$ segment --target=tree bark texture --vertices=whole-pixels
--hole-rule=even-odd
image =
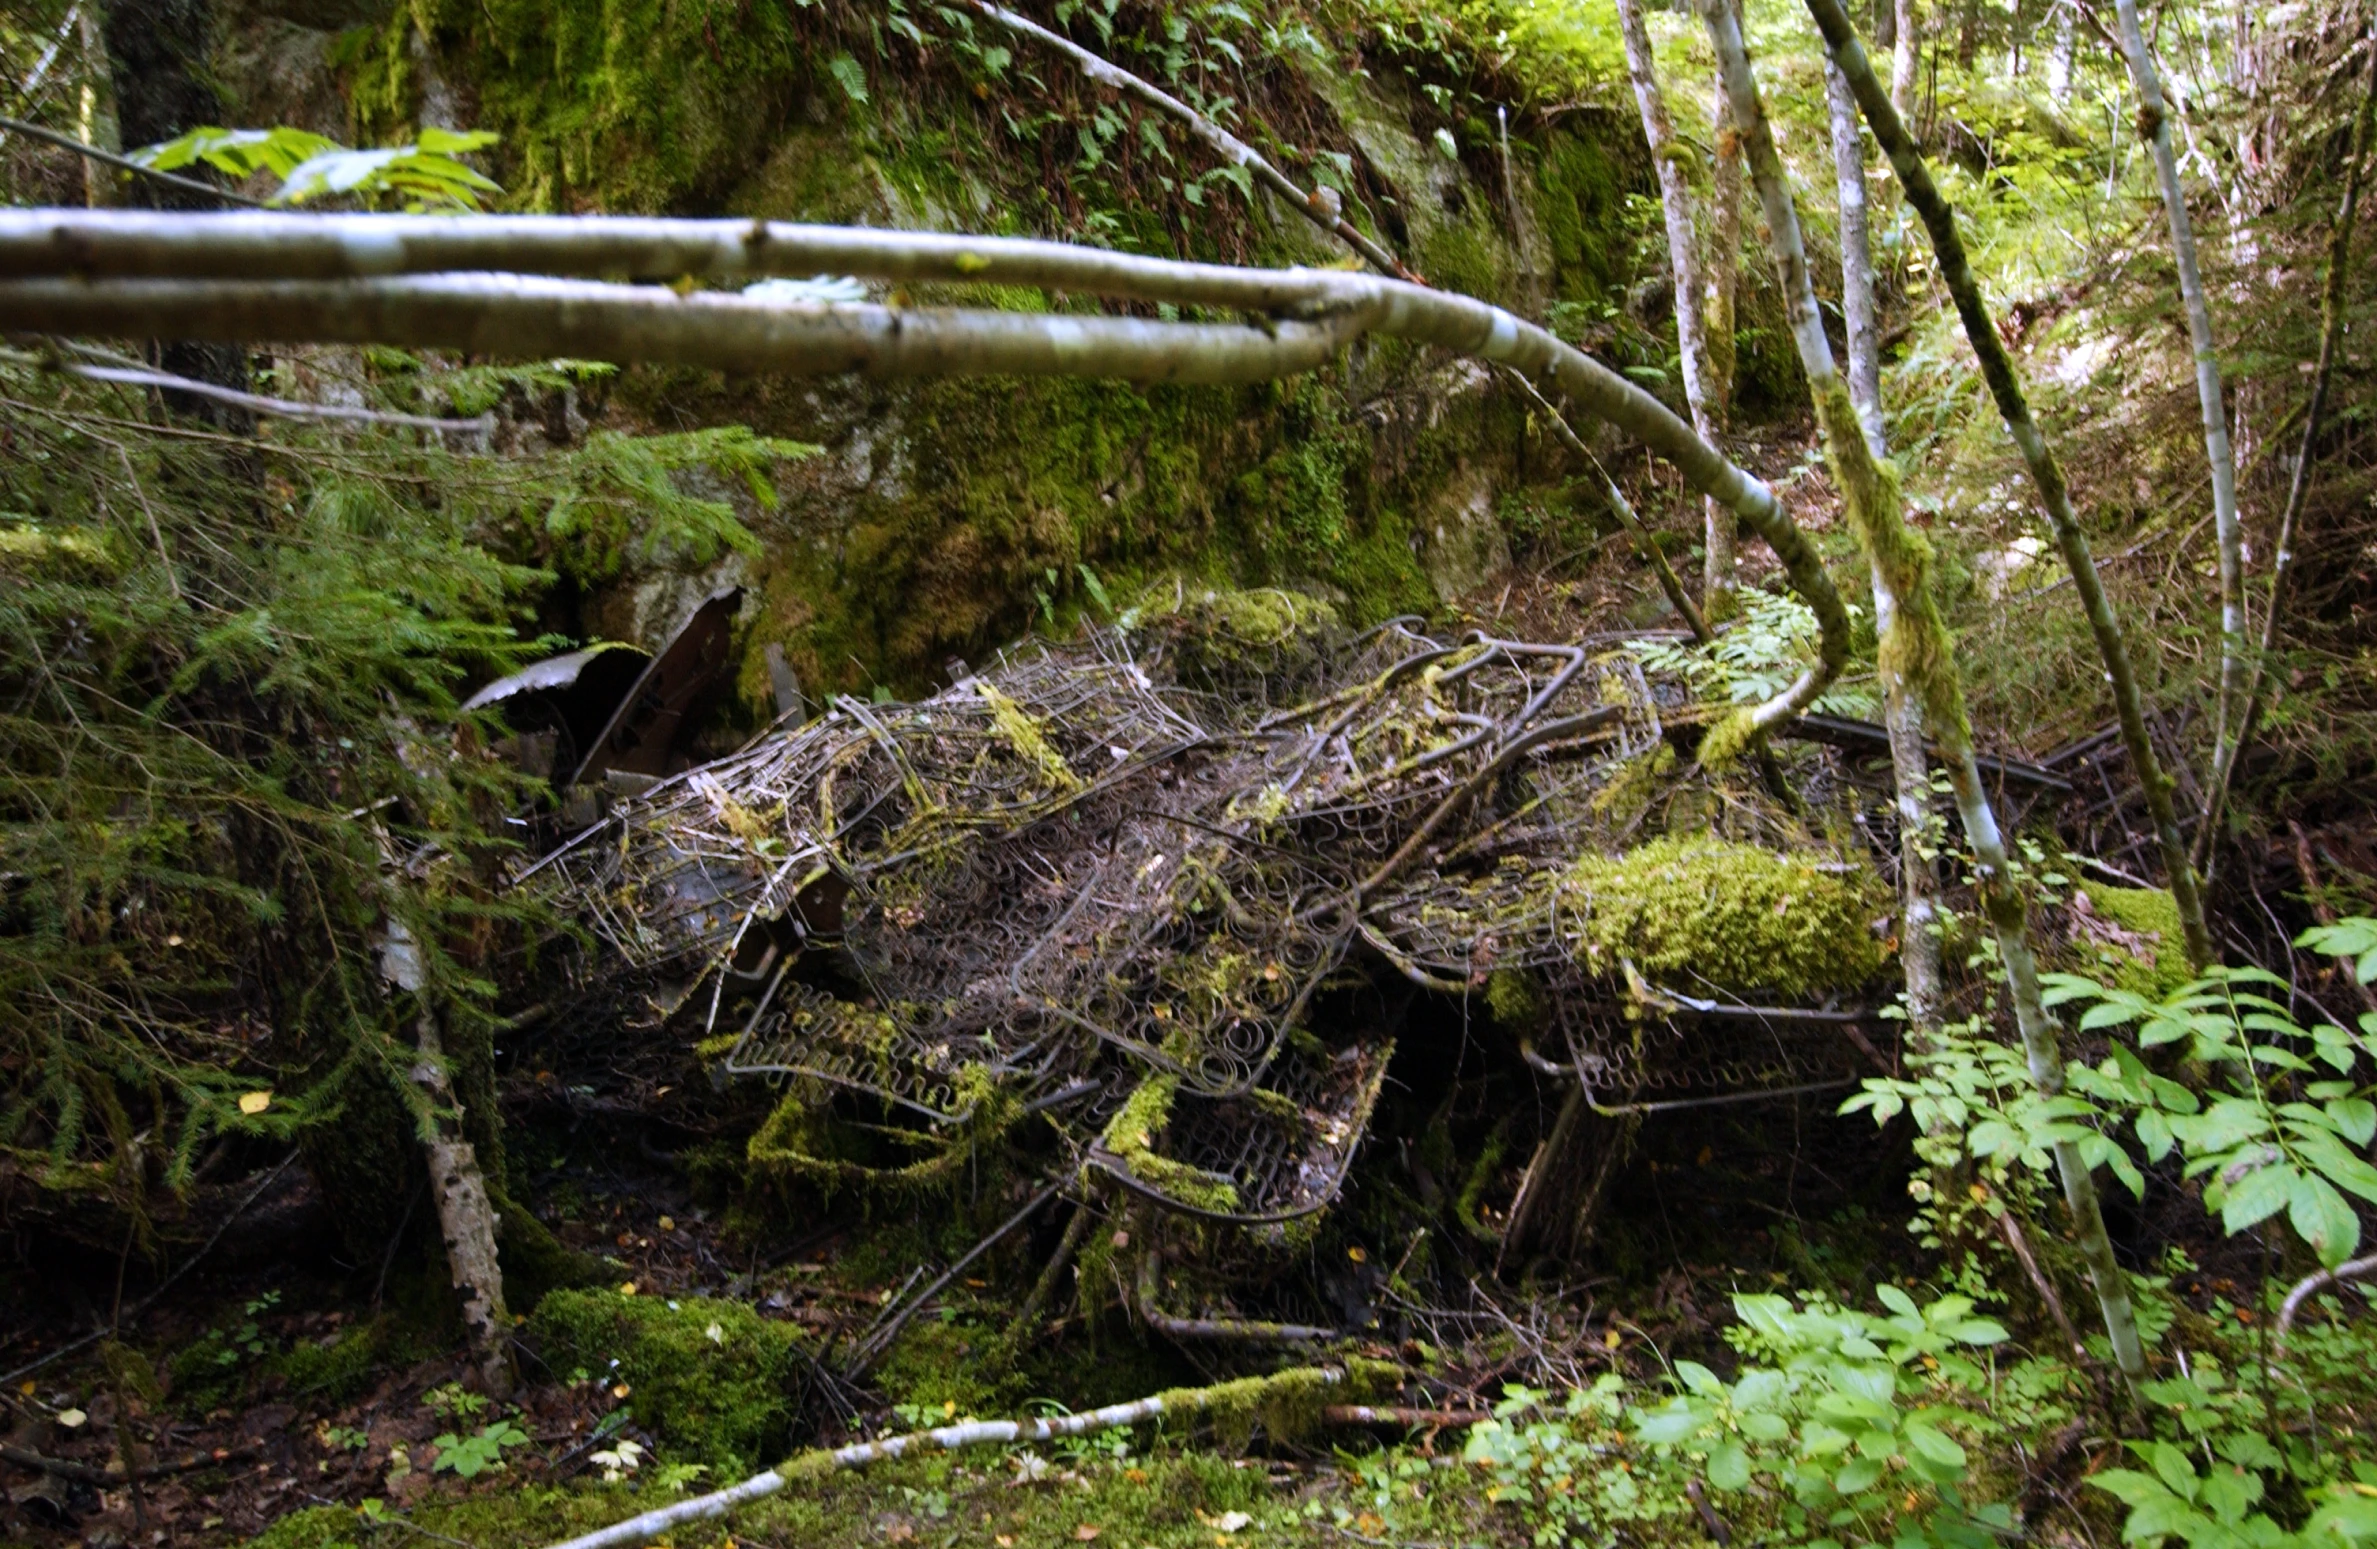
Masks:
[[[2197,247],[2173,144],[2172,123],[2159,74],[2144,33],[2136,0],[2116,0],[2123,52],[2138,98],[2138,132],[2149,144],[2161,192],[2191,344],[2213,500],[2219,576],[2220,650],[2214,736],[2215,751],[2231,739],[2233,720],[2243,695],[2246,661],[2241,525],[2237,502],[2235,466],[2223,399],[2223,382],[2205,293],[2199,271]]]
[[[1744,153],[1765,214],[1774,263],[1832,470],[1847,513],[1879,579],[1895,601],[1895,622],[1880,651],[1922,693],[1926,722],[1940,746],[1976,865],[1978,891],[1996,937],[2032,1081],[2043,1096],[2057,1096],[2065,1083],[2058,1029],[2043,1007],[2027,909],[1978,769],[1950,640],[1928,583],[1929,547],[1905,527],[1895,473],[1872,455],[1822,328],[1788,180],[1768,126],[1745,43],[1726,0],[1702,0],[1703,12],[1743,137]],[[2054,1152],[2078,1247],[2089,1267],[2118,1365],[2133,1382],[2145,1376],[2144,1359],[2125,1276],[2114,1256],[2091,1174],[2072,1144]]]
[[[1894,0],[1894,28],[1890,98],[1902,121],[1914,124],[1914,96],[1919,72],[1921,37],[1921,19],[1918,0]]]
[[[1919,694],[1895,661],[1881,667],[1885,725],[1891,749],[1899,824],[1902,910],[1901,955],[1910,1028],[1919,1046],[1929,1044],[1938,1033],[1943,997],[1939,932],[1941,886],[1933,854],[1930,772]],[[1849,391],[1873,455],[1887,456],[1888,445],[1881,402],[1879,344],[1868,222],[1862,123],[1846,78],[1828,59],[1825,70],[1829,122],[1836,175]],[[1895,625],[1899,603],[1880,567],[1872,567],[1876,631],[1886,636]]]
[[[1875,455],[1887,455],[1888,445],[1881,408],[1879,343],[1869,229],[1862,126],[1854,99],[1841,72],[1827,60],[1825,68],[1826,94],[1836,176],[1842,273],[1842,294],[1848,387]]]
[[[1714,98],[1711,241],[1707,274],[1708,301],[1703,313],[1707,347],[1707,385],[1711,424],[1721,433],[1729,423],[1737,373],[1737,337],[1743,190],[1739,137],[1720,81]],[[1704,604],[1711,616],[1722,621],[1738,611],[1735,522],[1712,511],[1706,522],[1704,544]]]
[[[421,948],[406,925],[392,915],[386,919],[379,953],[382,976],[390,987],[411,997],[414,1008],[415,1057],[404,1093],[421,1138],[430,1186],[454,1286],[462,1299],[462,1319],[484,1392],[499,1398],[511,1391],[510,1328],[497,1249],[498,1221],[475,1147],[465,1135],[463,1111],[455,1095]]]
[[[2124,746],[2146,798],[2191,963],[2199,969],[2215,959],[2200,890],[2177,819],[2171,779],[2161,767],[2144,716],[2142,699],[2121,625],[2098,575],[2087,536],[2075,513],[2059,462],[2033,420],[2022,384],[1975,280],[1951,209],[1939,191],[1915,142],[1883,90],[1839,0],[1806,0],[1835,63],[1851,87],[1906,196],[1923,223],[1964,330],[1994,400],[2037,489],[2096,642],[2113,697]]]

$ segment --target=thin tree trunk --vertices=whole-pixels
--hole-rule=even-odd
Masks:
[[[1920,15],[1916,0],[1895,0],[1895,22],[1890,91],[1890,99],[1902,121],[1910,125],[1915,124],[1914,95],[1919,73],[1921,38]]]
[[[2172,799],[2173,782],[2161,767],[2145,722],[2142,701],[2120,623],[2105,592],[2059,465],[2032,418],[2021,383],[1970,269],[1952,211],[1938,190],[1905,124],[1885,96],[1839,0],[1806,0],[1833,56],[1930,236],[1943,283],[1949,291],[1993,397],[2039,493],[2096,642],[2114,700],[2123,742],[2145,795],[2182,927],[2186,955],[2198,970],[2214,961],[2214,953],[2199,889]]]
[[[122,142],[99,5],[85,2],[78,11],[79,42],[85,58],[84,82],[80,89],[77,128],[83,141],[106,152],[121,152]],[[89,208],[111,208],[122,203],[115,185],[113,169],[95,160],[84,160],[85,200]]]
[[[496,1398],[511,1392],[510,1329],[497,1250],[498,1222],[474,1145],[465,1137],[462,1112],[453,1092],[420,946],[403,922],[391,915],[386,918],[380,953],[381,973],[391,987],[413,997],[416,1057],[402,1093],[418,1127],[453,1284],[461,1295],[463,1323],[484,1391]]]
[[[2377,48],[2373,48],[2370,77],[2352,140],[2345,193],[2331,238],[2323,297],[2323,322],[2318,355],[2302,433],[2272,561],[2265,617],[2247,691],[2232,739],[2216,748],[2206,799],[2206,811],[2196,839],[2195,860],[2200,867],[2209,860],[2214,834],[2223,815],[2238,758],[2253,735],[2262,709],[2292,566],[2296,529],[2306,497],[2334,362],[2346,318],[2346,280],[2350,246],[2373,128],[2377,123]]]
[[[1943,1000],[1938,931],[1941,887],[1930,845],[1930,770],[1919,698],[1896,659],[1880,664],[1885,724],[1891,749],[1899,818],[1902,895],[1901,957],[1911,1032],[1919,1045],[1927,1045],[1938,1031]],[[1872,454],[1886,457],[1888,447],[1881,404],[1879,354],[1868,224],[1861,121],[1846,79],[1828,60],[1825,73],[1840,215],[1839,225],[1849,390]],[[1875,566],[1872,575],[1877,632],[1886,637],[1894,627],[1899,605],[1888,575]]]
[[[1714,445],[1719,439],[1721,414],[1710,384],[1708,331],[1704,317],[1706,295],[1699,254],[1699,217],[1657,75],[1655,54],[1642,15],[1640,0],[1617,0],[1629,73],[1646,141],[1659,182],[1670,261],[1683,388],[1696,431]],[[1704,568],[1704,589],[1715,586],[1719,541],[1724,549],[1723,569],[1731,575],[1734,514],[1711,501],[1704,501],[1704,525],[1710,561]]]
[[[1717,87],[1713,129],[1711,244],[1707,274],[1708,299],[1704,321],[1708,349],[1707,372],[1708,408],[1712,425],[1721,431],[1729,424],[1737,374],[1737,311],[1742,235],[1743,180],[1738,136],[1721,80]],[[1704,540],[1704,611],[1720,622],[1738,611],[1735,523],[1729,513],[1708,512]]]
[[[411,1075],[425,1100],[422,1106],[431,1129],[423,1141],[433,1196],[454,1286],[462,1299],[462,1318],[484,1391],[492,1397],[505,1397],[511,1391],[510,1327],[497,1248],[498,1221],[474,1146],[462,1136],[461,1113],[447,1077],[436,1015],[424,1006],[416,1023],[417,1062]]]
[[[1821,325],[1788,181],[1768,128],[1742,34],[1724,0],[1702,0],[1709,30],[1743,136],[1744,150],[1765,212],[1775,265],[1828,457],[1848,517],[1897,607],[1891,632],[1881,643],[1882,660],[1896,663],[1923,697],[1926,723],[1940,746],[1976,865],[1976,888],[1996,936],[2034,1088],[2047,1098],[2061,1094],[2065,1078],[2058,1029],[2043,1008],[2026,907],[1978,770],[1952,645],[1928,583],[1929,546],[1905,527],[1895,472],[1873,457]],[[2133,1382],[2145,1376],[2144,1358],[2124,1273],[2114,1256],[2091,1174],[2072,1143],[2063,1143],[2054,1152],[2078,1246],[2089,1265],[2118,1366]]]
[[[1887,456],[1887,442],[1881,406],[1879,353],[1861,125],[1854,98],[1840,71],[1827,60],[1825,67],[1826,94],[1836,174],[1848,387],[1874,453]]]
[[[2074,10],[2077,0],[2055,0],[2053,38],[2048,66],[2049,99],[2060,109],[2069,103],[2075,58],[2076,24]]]
[[[2242,534],[2237,502],[2235,467],[2223,401],[2223,385],[2185,192],[2180,179],[2162,83],[2142,28],[2136,0],[2116,0],[2123,50],[2138,98],[2138,131],[2149,142],[2161,190],[2192,350],[2213,499],[2220,589],[2220,651],[2214,732],[2215,759],[2233,736],[2233,721],[2244,691],[2246,648],[2242,569]]]
[[[1934,856],[1929,762],[1919,700],[1901,666],[1895,662],[1880,673],[1884,694],[1884,720],[1891,750],[1898,816],[1902,907],[1900,954],[1910,1037],[1916,1047],[1931,1047],[1941,1026],[1945,1001],[1940,933],[1942,924],[1941,885]],[[1878,566],[1872,570],[1877,634],[1886,639],[1896,627],[1898,604],[1887,575]]]
[[[1659,183],[1672,276],[1684,394],[1697,430],[1706,439],[1714,439],[1710,410],[1697,213],[1657,76],[1654,51],[1642,17],[1640,0],[1618,0],[1618,11],[1631,82],[1645,138]]]

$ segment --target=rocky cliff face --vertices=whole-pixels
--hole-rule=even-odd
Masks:
[[[1358,621],[1433,608],[1492,579],[1512,558],[1499,510],[1566,501],[1558,468],[1514,392],[1473,366],[1404,347],[1361,345],[1313,379],[1244,389],[1006,380],[889,384],[630,371],[610,387],[596,421],[671,429],[735,421],[825,448],[789,472],[775,510],[738,498],[766,552],[698,575],[639,574],[582,603],[577,628],[650,642],[722,578],[746,585],[744,695],[755,711],[768,698],[763,646],[778,643],[810,691],[916,690],[1036,624],[1060,627],[1172,575],[1320,590]],[[439,121],[502,133],[492,169],[519,208],[663,212],[1037,234],[1234,262],[1338,264],[1348,259],[1269,195],[1232,185],[1201,148],[1019,43],[926,11],[719,0],[372,4],[372,0],[218,0],[216,71],[238,122],[298,122],[360,143]],[[1343,188],[1348,211],[1434,281],[1543,317],[1633,363],[1655,367],[1664,347],[1626,308],[1647,169],[1623,99],[1545,114],[1456,33],[1419,48],[1366,10],[1240,26],[1232,6],[1191,25],[1122,5],[1082,39],[1204,101],[1228,100],[1237,127],[1300,176]],[[1033,310],[1081,303],[1021,289],[999,304]],[[579,405],[544,416],[566,438]]]

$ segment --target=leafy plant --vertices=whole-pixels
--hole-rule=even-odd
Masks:
[[[1760,1484],[1783,1501],[1782,1527],[1794,1539],[1848,1529],[1864,1540],[1962,1545],[1984,1543],[2013,1525],[2009,1507],[1967,1500],[1968,1443],[1998,1430],[1984,1402],[1993,1374],[1972,1353],[2002,1343],[2007,1332],[1955,1294],[1922,1306],[1901,1288],[1885,1284],[1876,1290],[1888,1312],[1871,1315],[1808,1297],[1801,1306],[1771,1294],[1735,1297],[1742,1324],[1729,1334],[1737,1347],[1775,1363],[1748,1367],[1730,1385],[1697,1362],[1676,1363],[1677,1394],[1657,1409],[1636,1412],[1637,1437],[1655,1450],[1701,1454],[1708,1484],[1720,1492],[1744,1492]]]
[[[1781,691],[1813,662],[1820,631],[1812,609],[1793,596],[1751,588],[1741,592],[1742,612],[1706,647],[1684,642],[1636,641],[1629,646],[1646,669],[1683,678],[1698,694],[1735,705],[1760,702]],[[1879,709],[1878,699],[1869,686],[1838,684],[1818,700],[1815,708],[1825,713],[1871,718]]]
[[[2377,1542],[2377,1482],[2366,1480],[2330,1485],[2316,1495],[2317,1507],[2299,1531],[2288,1531],[2262,1509],[2266,1487],[2262,1476],[2250,1466],[2225,1458],[2208,1458],[2199,1473],[2194,1454],[2166,1440],[2130,1442],[2129,1446],[2148,1469],[2108,1469],[2091,1476],[2088,1483],[2117,1497],[2130,1508],[2123,1529],[2123,1541],[2154,1546],[2175,1537],[2193,1549],[2310,1549]]]
[[[202,164],[241,180],[261,172],[279,179],[280,186],[267,203],[292,206],[329,198],[350,198],[369,205],[385,197],[409,212],[470,212],[482,209],[485,195],[501,194],[501,187],[459,159],[494,144],[499,137],[491,132],[423,127],[412,144],[364,150],[350,149],[320,135],[292,127],[234,130],[208,126],[132,153],[132,159],[163,172]]]
[[[1549,1547],[1615,1524],[1652,1522],[1675,1516],[1685,1508],[1681,1480],[1662,1473],[1617,1468],[1612,1464],[1626,1446],[1624,1383],[1615,1373],[1604,1373],[1590,1388],[1577,1388],[1557,1397],[1519,1384],[1508,1384],[1490,1419],[1472,1428],[1462,1456],[1488,1476],[1487,1500],[1516,1507],[1534,1531],[1534,1542]]]
[[[487,1411],[488,1401],[484,1396],[465,1389],[458,1383],[450,1382],[428,1390],[421,1401],[431,1413],[443,1419],[473,1419]]]
[[[503,1449],[527,1444],[528,1434],[508,1420],[499,1420],[484,1427],[474,1435],[463,1437],[449,1431],[432,1438],[438,1453],[432,1467],[432,1472],[451,1472],[465,1479],[476,1478],[479,1474],[503,1467]]]
[[[643,1460],[644,1448],[632,1439],[621,1438],[611,1447],[593,1452],[590,1456],[590,1461],[604,1470],[604,1482],[615,1483],[638,1470]]]

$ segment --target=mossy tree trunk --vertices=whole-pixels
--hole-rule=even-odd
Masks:
[[[1992,318],[1956,229],[1956,213],[1943,198],[1899,112],[1889,102],[1839,0],[1806,0],[1830,56],[1864,113],[1940,262],[1940,283],[1945,284],[1993,399],[2043,505],[2101,658],[2123,744],[2153,824],[2190,968],[2199,972],[2213,962],[2213,937],[2171,793],[2173,786],[2154,748],[2128,645],[2063,479],[2063,467],[2030,415],[2030,401]]]
[[[1746,47],[1727,0],[1700,0],[1743,142],[1744,153],[1767,220],[1770,247],[1829,463],[1846,511],[1878,579],[1897,604],[1891,628],[1881,641],[1881,661],[1920,693],[1928,726],[1937,738],[1976,865],[1976,885],[2000,953],[2032,1082],[2042,1096],[2057,1096],[2065,1084],[2059,1030],[2044,1009],[2025,902],[1977,766],[1952,645],[1929,584],[1930,546],[1905,526],[1896,472],[1874,456],[1821,324],[1788,180],[1768,127]],[[2088,1265],[2118,1366],[2133,1383],[2145,1376],[2145,1362],[2125,1275],[2114,1256],[2092,1175],[2071,1141],[2053,1148],[2078,1248]]]
[[[2144,717],[2143,703],[2121,625],[2104,590],[2058,462],[2032,418],[2022,385],[1972,274],[1955,221],[1905,123],[1886,96],[1839,0],[1807,0],[1832,60],[1855,97],[1929,237],[1944,285],[1949,291],[1986,382],[2037,489],[2096,642],[2113,700],[2124,746],[2145,795],[2191,966],[2199,971],[2215,959],[2201,894],[2172,800],[2173,783],[2161,766]]]

